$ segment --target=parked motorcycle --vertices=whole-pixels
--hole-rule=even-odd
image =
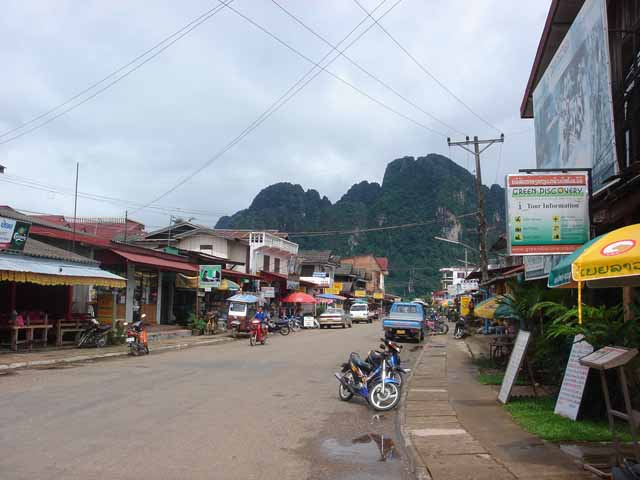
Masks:
[[[111,325],[103,325],[94,318],[89,318],[87,326],[80,334],[77,341],[77,347],[87,347],[91,346],[99,348],[106,346],[109,332],[112,328]]]
[[[461,315],[456,322],[455,324],[453,336],[456,339],[461,339],[465,337],[467,335],[465,318]]]
[[[283,320],[273,321],[269,321],[267,325],[268,325],[268,329],[270,333],[274,333],[278,332],[284,336],[289,335],[291,330],[289,321],[285,319]]]
[[[344,401],[350,401],[355,394],[365,399],[376,411],[388,411],[396,407],[400,399],[400,387],[397,379],[391,377],[392,371],[389,366],[389,358],[391,354],[387,351],[383,351],[378,365],[374,365],[361,359],[358,353],[352,352],[349,357],[349,361],[343,364],[341,373],[334,374],[339,382],[339,398]]]
[[[300,331],[302,328],[303,324],[303,320],[301,317],[297,316],[292,316],[285,319],[288,320],[288,321],[290,329],[294,332]]]
[[[378,366],[382,360],[385,350],[388,355],[387,359],[391,377],[397,380],[399,387],[402,387],[404,380],[404,375],[410,373],[411,369],[401,367],[401,360],[399,355],[403,347],[403,346],[391,341],[387,339],[381,338],[382,343],[379,347],[382,351],[372,350],[367,357],[366,362],[372,364],[370,365]]]
[[[437,315],[431,315],[426,321],[427,331],[433,334],[447,334],[449,330],[449,327],[446,321],[442,321]]]
[[[260,322],[260,320],[255,319],[250,322],[250,345],[254,347],[257,343],[266,344],[267,335],[268,327]]]
[[[129,346],[131,354],[135,356],[143,354],[149,354],[149,351],[147,335],[143,322],[146,317],[146,314],[142,314],[139,320],[136,321],[129,325],[127,331],[127,336],[126,341]]]
[[[617,467],[613,467],[612,472],[612,476],[613,480],[640,480],[640,463],[636,463],[629,460],[624,460],[622,464]]]

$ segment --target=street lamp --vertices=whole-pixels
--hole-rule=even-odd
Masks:
[[[446,238],[435,236],[434,239],[440,241],[453,244],[459,245],[463,247],[465,252],[465,258],[464,262],[465,264],[465,276],[468,272],[468,250],[471,250],[480,253],[479,250],[464,243],[458,241],[452,240]]]

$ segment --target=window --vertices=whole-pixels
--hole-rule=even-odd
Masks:
[[[213,245],[209,244],[204,244],[206,245],[200,245],[200,250],[207,250],[212,251],[213,249]]]
[[[413,305],[398,305],[396,309],[397,313],[417,313],[417,307]]]
[[[353,305],[351,308],[351,312],[362,311],[366,311],[368,310],[368,306],[363,304],[361,305]]]
[[[270,256],[268,255],[264,255],[263,258],[263,265],[262,270],[266,272],[270,271]]]
[[[458,272],[457,274],[457,278],[459,278],[460,280],[460,278],[464,279],[465,277],[465,273],[463,272]]]
[[[280,258],[274,258],[274,272],[279,273],[280,271]]]

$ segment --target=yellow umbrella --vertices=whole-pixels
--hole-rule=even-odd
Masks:
[[[474,309],[474,316],[479,318],[494,319],[495,312],[498,307],[498,297],[494,296],[476,305]]]
[[[640,285],[640,224],[635,224],[612,231],[601,236],[584,250],[572,264],[572,279],[578,282],[578,311],[579,323],[582,323],[582,309],[581,294],[582,282],[594,282],[594,286],[603,287],[613,287],[636,286]]]

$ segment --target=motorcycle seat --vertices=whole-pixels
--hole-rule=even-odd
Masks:
[[[358,354],[356,353],[352,353],[351,356],[351,360],[356,366],[364,371],[369,371],[373,369],[372,365],[362,360]]]
[[[101,325],[96,328],[101,331],[106,331],[111,329],[111,326],[109,325]]]

